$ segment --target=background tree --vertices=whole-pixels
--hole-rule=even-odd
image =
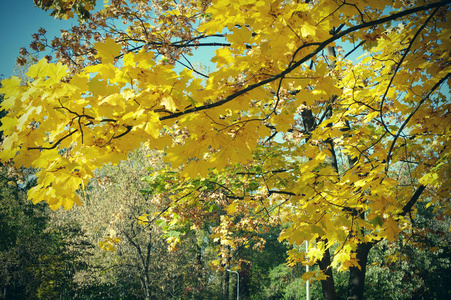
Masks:
[[[50,299],[73,298],[76,294],[77,286],[73,280],[75,273],[87,268],[83,258],[93,246],[86,241],[83,230],[76,226],[56,227],[50,226],[50,209],[45,205],[34,205],[26,200],[26,188],[21,178],[26,178],[33,173],[23,175],[15,174],[12,168],[2,165],[0,177],[0,198],[2,205],[0,211],[0,299]]]
[[[92,281],[115,286],[114,291],[104,297],[155,299],[176,299],[208,293],[204,282],[209,276],[208,266],[203,260],[197,236],[193,233],[184,235],[175,231],[164,234],[159,226],[148,222],[155,212],[156,199],[162,195],[147,195],[140,192],[148,185],[140,178],[148,173],[148,168],[161,168],[161,159],[153,152],[143,147],[129,156],[128,160],[120,163],[116,166],[108,165],[97,171],[94,180],[86,187],[86,205],[75,208],[68,213],[61,211],[55,220],[66,224],[79,223],[88,234],[91,242],[100,246],[87,261],[91,268],[78,275],[79,280],[88,286],[93,284]],[[165,238],[172,234],[177,234],[181,241],[179,248],[171,251]]]

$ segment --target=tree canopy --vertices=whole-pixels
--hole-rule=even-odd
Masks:
[[[36,6],[42,9],[47,10],[52,10],[51,15],[58,19],[65,18],[70,18],[74,17],[74,13],[76,13],[80,20],[84,20],[90,16],[89,11],[93,9],[95,4],[96,0],[33,0]]]
[[[321,273],[307,273],[304,278],[315,277],[324,281],[330,267],[364,273],[367,254],[372,245],[383,239],[396,240],[401,231],[409,231],[416,213],[415,203],[423,201],[449,211],[450,181],[450,34],[450,1],[250,1],[145,1],[112,1],[85,23],[50,43],[60,62],[50,63],[45,59],[30,67],[25,85],[16,77],[4,80],[0,92],[6,94],[0,108],[8,112],[1,120],[4,137],[1,146],[0,160],[5,164],[37,168],[38,183],[27,194],[34,203],[46,201],[52,209],[68,209],[84,200],[75,191],[84,190],[95,169],[109,162],[116,164],[143,143],[154,149],[164,151],[167,168],[147,178],[156,188],[165,187],[171,202],[160,217],[193,222],[207,218],[220,198],[225,211],[213,236],[227,249],[233,249],[246,242],[233,237],[233,233],[265,230],[265,226],[281,222],[287,226],[278,239],[299,245],[305,240],[311,241],[308,253],[295,248],[288,253],[292,264],[324,262]],[[188,58],[197,49],[212,49],[214,70],[206,74],[196,69]],[[130,26],[124,30],[107,24],[109,18],[119,19]],[[36,36],[34,46],[38,49],[46,47],[41,36]],[[355,50],[364,52],[359,58],[348,59]]]

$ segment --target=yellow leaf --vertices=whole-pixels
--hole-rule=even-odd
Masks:
[[[306,23],[301,24],[301,33],[302,37],[306,37],[311,36],[309,37],[315,36],[316,28],[316,27],[306,22]]]
[[[153,112],[149,112],[145,115],[147,116],[145,123],[142,125],[143,130],[154,138],[158,138],[159,134],[159,128],[160,122],[159,118],[157,114]]]
[[[224,26],[218,22],[213,21],[209,21],[201,25],[198,30],[201,32],[208,34],[213,34],[217,32],[221,32],[223,30]]]
[[[64,17],[62,17],[66,20],[67,20],[74,17],[74,16],[73,12],[69,10],[70,11],[66,11]]]
[[[1,119],[2,126],[1,124],[0,129],[0,131],[3,131],[3,134],[8,135],[15,131],[16,127],[16,126],[18,122],[17,118],[13,118],[8,116],[6,116]]]
[[[233,30],[233,34],[231,34],[227,35],[227,40],[233,44],[234,44],[236,48],[246,48],[246,43],[250,43],[249,42],[252,36],[252,32],[247,29],[246,27],[241,27],[243,28],[234,28]]]
[[[302,279],[305,281],[307,281],[316,276],[316,272],[314,271],[309,271],[311,272],[306,272],[302,275]]]
[[[17,130],[21,131],[29,124],[29,120],[31,113],[32,115],[36,107],[30,107],[29,109],[25,111],[25,112],[17,121],[16,126]]]
[[[87,74],[75,74],[69,82],[82,91],[84,91],[88,90],[89,85],[89,75]]]
[[[326,274],[322,273],[318,274],[315,278],[315,281],[321,281],[326,280],[328,276]]]
[[[379,112],[377,111],[375,111],[370,113],[366,116],[365,121],[368,122],[370,121],[379,115]]]
[[[231,52],[229,48],[221,48],[215,51],[216,55],[216,56],[211,59],[212,62],[217,64],[217,66],[227,65],[233,62],[233,58],[234,59]]]
[[[384,220],[383,226],[384,228],[384,232],[387,237],[388,240],[392,241],[396,239],[397,237],[397,235],[400,231],[398,224],[393,218],[389,217],[388,219]]]
[[[165,96],[167,97],[163,97],[161,101],[161,105],[165,107],[168,111],[173,112],[177,111],[177,106],[174,100],[171,96]]]
[[[47,62],[48,61],[44,58],[40,60],[39,61],[39,62],[31,66],[26,74],[29,77],[33,79],[38,78],[44,78],[49,75],[47,73],[47,72],[49,65]]]
[[[218,260],[214,260],[210,263],[214,266],[216,266],[220,265],[220,261]]]
[[[134,57],[134,61],[138,63],[137,67],[144,69],[149,69],[155,65],[155,61],[153,60],[154,56],[154,53],[145,51],[145,49],[141,49]]]
[[[148,214],[144,214],[144,215],[138,217],[138,224],[143,225],[143,226],[148,224],[149,220],[148,219]]]
[[[21,81],[19,77],[15,76],[10,77],[12,78],[5,79],[1,81],[0,95],[1,94],[5,94],[5,99],[7,99],[10,97],[14,96],[18,96],[20,92],[20,85]],[[5,109],[10,109],[5,107],[6,104],[3,102],[2,101],[1,106]]]
[[[67,66],[64,65],[60,62],[59,62],[55,64],[48,64],[46,76],[48,76],[49,80],[56,83],[57,82],[61,79],[67,75]]]
[[[183,173],[182,173],[184,177],[189,178],[195,178],[199,176],[204,177],[206,177],[209,172],[208,168],[203,164],[198,161],[192,161],[190,162],[184,166]],[[182,159],[186,159],[186,157],[181,157]]]
[[[235,201],[226,207],[226,210],[229,215],[233,215],[235,212],[237,208],[238,203],[235,199]]]
[[[104,64],[106,64],[113,63],[116,57],[118,57],[120,53],[121,47],[118,43],[115,42],[112,38],[108,38],[105,42],[99,42],[94,44],[94,47],[97,51],[97,55],[96,57],[100,58]]]

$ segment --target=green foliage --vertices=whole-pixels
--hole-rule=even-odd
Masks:
[[[76,226],[54,227],[50,226],[50,209],[45,205],[34,205],[26,200],[26,190],[18,188],[24,184],[17,184],[20,175],[12,176],[8,173],[8,167],[0,166],[1,171],[0,176],[0,230],[0,298],[9,299],[67,299],[75,296],[77,287],[73,280],[75,272],[83,269],[87,266],[80,260],[92,246],[83,239],[84,233]],[[28,170],[23,170],[27,177],[32,176]]]
[[[241,295],[246,299],[266,299],[267,295],[267,288],[271,283],[271,270],[286,262],[287,256],[287,251],[289,248],[286,244],[278,242],[277,237],[281,229],[277,227],[270,228],[268,233],[262,234],[258,234],[260,238],[264,239],[265,243],[263,248],[257,251],[252,248],[239,247],[234,253],[235,259],[242,261],[240,276],[243,277],[241,281]]]
[[[86,188],[86,205],[77,207],[68,212],[58,211],[54,220],[67,224],[79,224],[88,234],[88,238],[91,243],[99,245],[84,261],[89,267],[75,276],[82,287],[78,292],[89,298],[102,297],[106,299],[189,299],[197,297],[204,297],[210,299],[207,295],[214,295],[215,284],[211,282],[217,277],[210,269],[207,261],[209,253],[203,242],[203,238],[199,238],[200,232],[189,231],[157,219],[152,219],[158,208],[156,198],[161,197],[160,194],[140,193],[148,185],[142,178],[149,173],[148,168],[158,169],[162,167],[161,160],[158,154],[143,146],[135,152],[129,154],[128,159],[115,166],[107,165],[95,172],[95,177]],[[180,239],[179,248],[171,248],[166,239]],[[99,292],[102,296],[95,296]]]
[[[366,292],[367,298],[376,299],[428,299],[448,299],[451,295],[451,289],[448,284],[451,280],[451,275],[449,271],[451,267],[451,252],[450,248],[451,236],[448,230],[451,224],[450,218],[441,210],[434,206],[427,207],[429,202],[420,202],[417,206],[417,215],[415,219],[415,225],[410,232],[402,236],[397,243],[382,242],[372,249],[367,274],[367,288]]]
[[[268,299],[282,299],[284,298],[287,286],[291,283],[299,284],[298,288],[302,288],[302,283],[298,280],[294,280],[289,277],[294,277],[292,269],[284,264],[275,267],[270,270],[268,277],[270,281],[270,285],[266,289],[265,293]]]

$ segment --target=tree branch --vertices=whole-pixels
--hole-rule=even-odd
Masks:
[[[388,170],[390,162],[390,160],[392,156],[392,152],[395,144],[402,131],[407,124],[413,116],[418,110],[421,106],[430,96],[439,86],[451,76],[451,73],[448,73],[448,74],[438,81],[431,89],[428,94],[424,96],[418,104],[417,106],[411,113],[404,122],[399,129],[389,149],[386,160],[387,162],[386,170]]]
[[[283,77],[291,72],[316,55],[331,43],[351,33],[361,29],[370,27],[394,20],[407,15],[437,7],[441,7],[450,4],[451,0],[446,0],[413,8],[376,20],[357,25],[340,32],[321,43],[308,43],[301,46],[296,52],[301,48],[318,45],[318,47],[313,51],[278,74],[249,86],[230,95],[224,99],[210,104],[204,105],[166,116],[160,117],[160,121],[177,118],[183,115],[188,114],[221,106],[246,93],[258,87],[259,87]]]
[[[411,211],[414,205],[417,201],[424,190],[426,186],[422,185],[420,186],[419,186],[415,193],[408,202],[403,208],[402,210],[404,210],[398,215],[403,216],[404,216]]]
[[[414,42],[419,35],[421,31],[425,28],[427,24],[434,15],[439,9],[439,7],[437,7],[430,15],[428,18],[417,31],[411,40],[408,46],[405,50],[403,55],[400,60],[397,64],[392,76],[388,84],[384,94],[382,98],[379,110],[379,114],[380,116],[381,122],[386,131],[392,135],[393,135],[389,129],[388,128],[384,121],[383,114],[383,109],[385,100],[392,83],[405,58],[406,58]]]
[[[41,147],[43,146],[35,147],[28,147],[27,150],[50,150],[55,148],[65,139],[69,137],[75,133],[76,132],[80,130],[76,129],[75,130],[71,132],[65,136],[61,138],[57,141],[56,141],[54,145],[50,147]]]

